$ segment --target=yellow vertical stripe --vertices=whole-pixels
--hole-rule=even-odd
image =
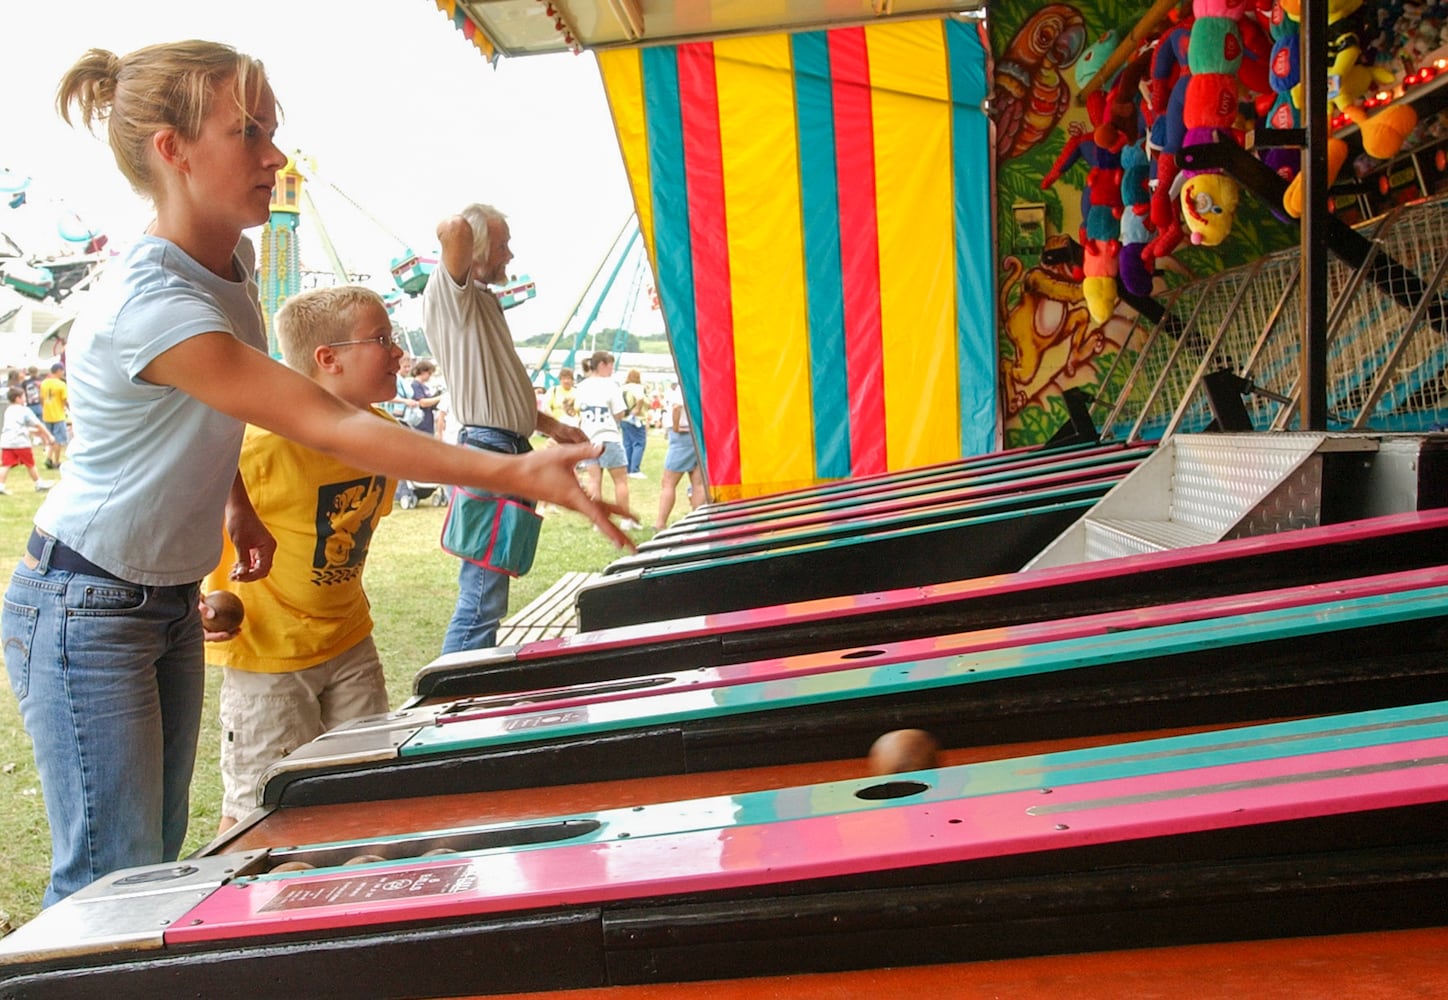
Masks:
[[[653,225],[641,56],[637,49],[607,50],[597,53],[597,61],[616,131],[635,206],[635,210],[650,262],[656,261]]]
[[[915,467],[959,457],[956,324],[948,62],[941,22],[922,20],[867,28],[867,41],[871,80],[880,258],[882,341],[888,466],[892,469]],[[976,252],[989,255],[991,248],[982,245]]]
[[[814,479],[806,309],[795,106],[788,35],[773,35],[716,42],[714,46],[722,154],[738,398],[741,482],[754,484],[794,484]]]

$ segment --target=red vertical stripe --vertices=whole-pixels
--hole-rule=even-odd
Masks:
[[[738,405],[722,155],[713,47],[709,42],[681,45],[678,50],[678,71],[695,301],[704,446],[710,483],[734,486],[742,482],[738,420]]]
[[[867,46],[864,28],[833,30],[828,35],[833,87],[839,210],[846,371],[848,381],[852,475],[885,472],[887,465],[879,269],[879,239],[877,223],[873,127]]]

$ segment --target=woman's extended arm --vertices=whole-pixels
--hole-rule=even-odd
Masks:
[[[159,355],[140,374],[150,382],[177,387],[222,413],[274,432],[354,466],[398,478],[472,486],[570,507],[586,515],[618,546],[632,550],[632,543],[610,519],[610,513],[629,517],[627,511],[589,499],[574,474],[574,464],[600,454],[596,445],[568,445],[515,456],[444,444],[402,426],[383,421],[329,393],[319,385],[223,332],[193,336]]]

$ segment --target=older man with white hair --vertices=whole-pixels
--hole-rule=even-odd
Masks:
[[[491,205],[473,204],[438,224],[441,259],[423,291],[424,325],[427,341],[447,380],[450,397],[449,421],[457,424],[459,444],[513,455],[531,450],[528,438],[536,431],[562,443],[587,443],[587,436],[576,427],[568,427],[538,408],[531,381],[516,351],[501,304],[488,285],[505,283],[511,255],[509,226],[503,214]],[[464,558],[460,567],[458,600],[441,648],[444,653],[491,646],[507,607],[510,575]]]

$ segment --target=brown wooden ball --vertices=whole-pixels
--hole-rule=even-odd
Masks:
[[[366,853],[352,857],[343,863],[348,866],[381,862],[387,859],[379,855]]]
[[[298,871],[312,870],[316,867],[308,862],[297,860],[280,863],[271,869],[271,873],[280,873]]]
[[[886,732],[872,744],[868,757],[869,770],[872,775],[882,775],[919,770],[936,766],[939,747],[937,740],[928,732],[918,729],[905,729]]]
[[[242,623],[245,613],[244,605],[238,596],[231,592],[222,590],[216,590],[207,593],[202,600],[211,610],[214,616],[208,619],[203,618],[203,623],[208,630],[218,632],[228,632],[236,630]]]

